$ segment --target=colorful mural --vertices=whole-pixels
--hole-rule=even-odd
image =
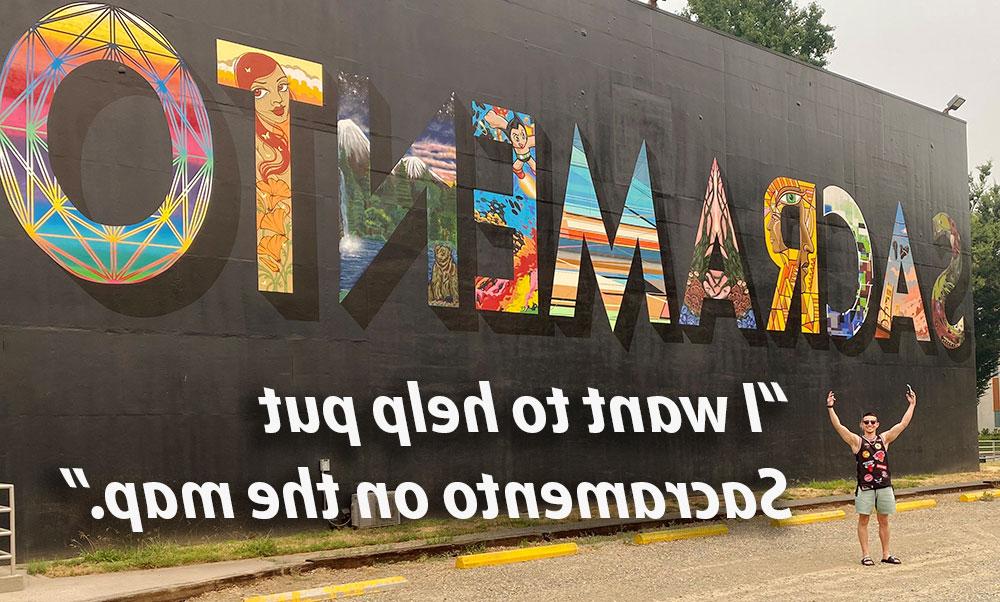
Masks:
[[[63,268],[78,277],[102,284],[128,284],[146,281],[171,267],[190,247],[204,221],[211,196],[214,159],[208,115],[196,82],[176,50],[154,26],[127,10],[101,3],[76,2],[50,12],[13,44],[0,73],[0,182],[16,218],[33,241]],[[453,94],[430,119],[420,135],[387,173],[372,172],[369,93],[370,82],[364,77],[340,73],[338,80],[338,156],[340,200],[340,299],[346,298],[418,201],[427,201],[427,304],[444,307],[459,306],[457,226],[455,100]],[[49,159],[48,118],[56,89],[73,70],[96,61],[112,61],[137,72],[152,88],[162,105],[171,140],[173,179],[163,202],[153,214],[129,226],[101,224],[82,214],[59,186]],[[220,39],[216,41],[216,71],[218,84],[252,92],[254,107],[256,247],[259,290],[293,294],[293,208],[290,101],[324,105],[323,72],[321,64]],[[616,327],[632,262],[639,253],[650,322],[671,322],[645,142],[640,148],[619,222],[609,236],[579,128],[575,128],[554,276],[551,316],[575,316],[583,251],[586,246],[611,327]],[[474,100],[471,104],[472,135],[511,146],[511,192],[473,190],[474,220],[510,232],[513,248],[512,277],[475,276],[476,310],[537,314],[539,307],[535,121],[530,115]],[[781,176],[770,183],[764,196],[765,247],[779,270],[766,329],[785,331],[797,281],[801,298],[803,333],[820,333],[815,184]],[[680,324],[699,325],[705,298],[731,302],[739,328],[757,328],[746,274],[718,162],[713,160],[680,314]],[[888,339],[895,317],[911,318],[919,341],[930,339],[901,204],[897,210],[875,336]],[[842,312],[826,307],[828,334],[849,339],[862,329],[872,300],[874,280],[870,234],[859,206],[845,190],[831,185],[824,190],[824,216],[836,214],[849,226],[857,244],[858,286],[852,307]],[[963,267],[960,233],[951,217],[941,212],[934,217],[934,239],[948,235],[952,261],[934,283],[931,302],[934,328],[946,349],[956,349],[964,343],[964,318],[950,324],[945,302],[956,287]],[[799,245],[790,248],[783,239],[782,220],[786,207],[799,208]]]
[[[201,94],[185,63],[165,37],[152,24],[121,8],[95,3],[74,3],[52,11],[21,37],[6,57],[0,77],[0,171],[3,187],[14,214],[31,239],[64,269],[81,278],[104,284],[131,284],[145,281],[167,270],[189,249],[203,222],[211,196],[213,161],[211,128]],[[90,62],[111,60],[135,71],[152,87],[161,102],[170,134],[174,175],[164,201],[153,214],[133,225],[103,225],[82,214],[64,193],[53,172],[48,151],[48,116],[56,89],[72,71]]]
[[[425,195],[427,212],[428,303],[433,306],[458,307],[458,260],[456,204],[456,159],[453,96],[441,107],[404,155],[375,188],[371,162],[369,91],[369,78],[341,73],[339,77],[338,114],[338,134],[340,178],[340,253],[341,257],[340,298],[346,297],[379,253],[420,194]]]
[[[819,334],[819,276],[817,268],[817,249],[815,184],[785,177],[780,177],[773,180],[766,191],[764,199],[764,224],[766,245],[771,258],[779,268],[779,272],[767,325],[768,330],[785,331],[796,281],[800,273],[801,329],[804,333]],[[783,209],[789,206],[797,206],[799,210],[800,245],[798,249],[788,247],[783,238],[781,224]]]
[[[860,208],[850,194],[837,186],[827,186],[823,192],[824,216],[834,214],[844,220],[850,229],[856,244],[858,268],[858,287],[852,307],[844,312],[838,312],[827,305],[826,309],[828,325],[827,329],[830,336],[850,338],[857,334],[866,320],[871,300],[874,278],[872,260],[872,250],[870,237],[866,222]]]
[[[528,115],[488,104],[472,101],[471,106],[474,135],[510,145],[512,149],[513,195],[479,190],[474,190],[474,217],[477,222],[510,229],[513,239],[513,278],[477,276],[475,282],[476,306],[477,310],[532,314],[538,314],[538,276],[535,127],[533,119]]]
[[[900,317],[911,318],[917,339],[922,342],[930,340],[924,305],[915,268],[902,206],[898,203],[892,239],[888,252],[888,257],[876,330],[876,338],[890,339],[893,319]],[[904,279],[906,293],[899,292],[899,284],[901,275]]]
[[[946,212],[940,212],[933,217],[933,233],[935,241],[943,236],[947,236],[951,252],[951,259],[948,266],[937,278],[932,289],[932,319],[935,330],[943,346],[949,349],[958,349],[963,343],[965,338],[964,325],[964,317],[959,319],[956,324],[951,324],[947,318],[946,303],[948,295],[956,288],[963,269],[963,262],[961,252],[961,236],[953,219]]]
[[[683,325],[699,326],[703,303],[706,298],[729,301],[733,306],[738,328],[756,329],[757,325],[736,234],[723,182],[717,160],[713,159],[703,206],[697,229],[694,252],[679,321]],[[710,268],[713,259],[717,253],[721,260],[721,269]]]
[[[322,69],[321,64],[217,39],[217,77],[220,84],[250,91],[254,99],[256,227],[258,290],[268,292],[293,293],[293,215],[292,206],[290,100],[323,106]]]
[[[669,323],[670,317],[661,256],[661,250],[656,224],[645,143],[641,146],[619,224],[613,239],[607,233],[586,152],[578,127],[575,127],[574,138],[561,223],[558,253],[556,259],[550,315],[571,317],[575,315],[583,248],[587,249],[611,329],[615,328],[636,249],[640,254],[643,277],[646,289],[646,303],[650,322]]]

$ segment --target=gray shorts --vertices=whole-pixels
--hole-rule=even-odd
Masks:
[[[886,488],[866,490],[859,490],[856,494],[855,504],[857,513],[864,515],[870,515],[874,511],[880,514],[893,514],[896,510],[896,503],[893,489],[891,486]]]

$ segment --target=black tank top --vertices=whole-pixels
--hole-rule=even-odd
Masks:
[[[886,488],[891,486],[890,474],[886,446],[881,436],[879,434],[872,442],[861,436],[861,447],[855,457],[857,465],[857,487],[861,490],[866,490]]]

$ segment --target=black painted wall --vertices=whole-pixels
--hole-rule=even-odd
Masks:
[[[584,276],[587,299],[574,321],[546,317],[574,122],[582,128],[606,207],[619,212],[641,140],[647,140],[675,319],[712,159],[720,162],[749,272],[758,321],[766,320],[777,272],[766,253],[762,223],[762,196],[773,177],[786,176],[848,189],[864,211],[873,238],[878,300],[897,201],[904,207],[929,319],[930,286],[949,260],[947,247],[932,242],[932,215],[944,209],[957,221],[968,250],[965,122],[624,0],[124,1],[120,3],[155,24],[183,54],[200,85],[211,117],[217,161],[214,191],[206,223],[189,253],[168,272],[144,284],[116,287],[89,284],[68,275],[28,239],[11,213],[0,209],[0,240],[6,260],[0,271],[0,383],[0,479],[18,486],[20,552],[25,558],[62,548],[79,533],[112,535],[128,528],[116,520],[92,521],[89,510],[109,480],[231,481],[242,517],[246,515],[241,491],[254,479],[278,483],[294,477],[294,468],[331,456],[340,482],[417,480],[436,498],[445,483],[491,473],[499,480],[615,480],[686,481],[755,480],[757,467],[775,466],[791,477],[851,477],[851,454],[830,427],[823,404],[828,388],[838,391],[841,417],[852,428],[863,409],[876,408],[889,424],[903,414],[905,382],[921,394],[913,424],[892,450],[895,473],[970,469],[976,464],[971,294],[964,285],[950,310],[968,324],[966,345],[950,354],[938,343],[918,344],[908,320],[896,321],[892,341],[874,341],[875,308],[860,336],[848,343],[797,333],[796,302],[789,333],[740,332],[724,304],[699,328],[652,328],[634,296],[616,335],[610,331],[591,277]],[[375,265],[361,302],[347,309],[338,303],[335,77],[339,69],[370,75],[381,97],[383,171],[395,162],[451,90],[463,107],[475,98],[530,113],[539,122],[541,316],[478,315],[473,308],[472,275],[504,261],[471,221],[472,189],[509,187],[509,158],[474,141],[461,111],[458,124],[461,309],[436,311],[426,306],[423,219],[416,213],[394,240],[395,256]],[[57,94],[50,127],[55,169],[70,196],[96,219],[131,222],[156,208],[169,181],[169,144],[158,101],[137,75],[94,64],[70,76]],[[321,62],[326,70],[327,107],[293,106],[293,141],[297,293],[285,298],[257,293],[254,248],[252,109],[249,94],[215,84],[215,40],[219,37]],[[725,435],[588,435],[585,407],[571,406],[572,431],[561,437],[513,433],[508,407],[519,394],[543,395],[556,385],[577,399],[591,385],[609,394],[730,395],[731,428]],[[503,432],[494,436],[416,435],[413,448],[402,450],[370,426],[370,399],[381,393],[402,393],[407,379],[419,379],[426,391],[461,397],[474,392],[479,378],[492,380]],[[358,450],[331,434],[268,436],[256,398],[264,385],[289,395],[354,395],[366,445]],[[846,307],[857,279],[849,230],[820,218],[821,302]],[[778,380],[791,403],[763,408],[764,434],[747,433],[740,397],[741,381]],[[4,2],[0,46],[5,50],[58,2]],[[83,466],[94,488],[72,491],[58,475],[61,467]],[[153,524],[153,531],[229,529],[230,523]]]

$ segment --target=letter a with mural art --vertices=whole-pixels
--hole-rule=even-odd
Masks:
[[[918,341],[930,341],[929,330],[906,225],[902,205],[898,203],[893,234],[889,249],[879,313],[876,325],[876,338],[887,339],[891,337],[893,323],[896,318],[910,318]],[[900,292],[900,278],[906,287],[906,292]]]
[[[757,325],[744,266],[726,193],[717,160],[713,159],[703,206],[696,234],[694,254],[688,277],[680,319],[682,325],[699,326],[704,300],[711,299],[728,301],[732,304],[738,327],[744,329],[756,329]],[[712,268],[712,260],[717,257],[720,261],[720,267]]]

